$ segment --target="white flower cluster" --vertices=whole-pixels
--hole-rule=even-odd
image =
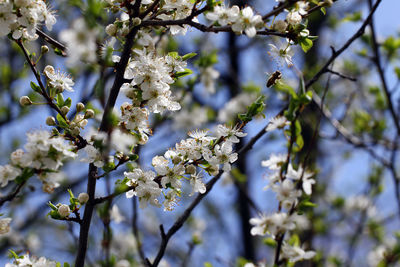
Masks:
[[[54,182],[50,179],[48,179],[51,174],[58,171],[63,164],[63,161],[74,158],[78,155],[72,151],[75,147],[67,143],[62,137],[56,136],[52,136],[48,131],[34,131],[36,132],[27,133],[27,142],[24,147],[25,151],[21,149],[14,151],[11,155],[11,163],[4,166],[0,166],[0,179],[1,187],[7,186],[8,182],[20,176],[25,168],[31,168],[37,172],[40,171],[39,179],[43,182],[43,188],[48,192],[58,186],[58,183]]]
[[[56,23],[56,19],[53,13],[46,4],[46,2],[41,0],[4,0],[0,2],[0,36],[5,36],[12,32],[12,38],[17,39],[24,38],[28,40],[36,40],[38,37],[36,30],[39,25],[44,22],[48,30],[52,30],[52,26]]]
[[[189,0],[165,0],[165,2],[163,6],[162,5],[162,10],[164,10],[157,18],[164,20],[176,20],[183,19],[187,18],[191,14],[194,4],[194,2]],[[172,35],[175,35],[180,34],[185,35],[187,31],[188,27],[187,25],[182,26],[178,25],[171,25],[173,26],[169,26],[170,31]]]
[[[260,15],[254,15],[252,8],[248,6],[241,10],[235,5],[230,8],[226,8],[226,7],[222,5],[220,6],[215,6],[213,12],[206,13],[206,18],[214,22],[218,22],[222,26],[231,25],[233,32],[240,34],[244,31],[247,36],[251,38],[255,36],[257,32],[257,29],[262,29],[265,25]]]
[[[221,164],[223,171],[231,171],[231,164],[237,160],[238,154],[233,152],[233,144],[239,142],[239,137],[247,135],[235,127],[231,128],[223,125],[218,125],[216,137],[208,136],[208,131],[195,131],[188,134],[190,138],[183,140],[176,144],[175,149],[170,149],[162,156],[156,156],[151,160],[155,171],[143,171],[139,169],[135,169],[131,172],[126,172],[125,176],[128,180],[127,185],[134,188],[125,195],[129,198],[135,195],[139,198],[141,208],[147,206],[147,203],[157,206],[161,205],[158,199],[163,189],[171,189],[164,194],[165,200],[163,204],[166,210],[171,210],[181,196],[182,180],[184,178],[190,181],[192,189],[191,195],[197,192],[202,193],[206,191],[205,185],[202,181],[202,172],[196,169],[201,168],[212,175],[218,174]]]
[[[61,41],[65,43],[68,49],[68,55],[67,64],[74,66],[81,60],[87,62],[92,63],[96,62],[97,58],[96,52],[97,50],[96,38],[98,34],[98,30],[95,28],[90,28],[82,17],[74,21],[71,28],[62,31],[59,36]]]
[[[14,260],[13,263],[6,263],[5,267],[55,267],[57,266],[57,262],[49,260],[44,257],[37,258],[33,257],[30,257],[29,254],[25,254],[19,258]]]
[[[304,228],[308,223],[304,223],[305,217],[292,212],[298,203],[298,199],[302,196],[302,191],[294,181],[301,181],[303,190],[309,196],[312,191],[311,187],[316,181],[310,178],[314,175],[300,167],[296,171],[289,162],[285,178],[281,180],[281,169],[284,165],[287,159],[287,155],[283,154],[279,155],[272,154],[269,159],[261,163],[263,167],[268,167],[272,172],[269,177],[270,183],[267,187],[272,189],[277,195],[280,207],[286,209],[270,215],[262,215],[258,218],[252,218],[249,223],[255,226],[251,229],[251,235],[259,235],[263,236],[267,234],[274,238],[280,234],[291,231],[297,228]],[[293,246],[284,241],[282,249],[281,257],[287,259],[291,262],[295,262],[314,257],[316,253],[312,251],[305,251],[298,246]]]
[[[70,91],[68,92],[72,92],[75,90],[71,87],[75,84],[74,83],[67,73],[66,74],[58,70],[56,71],[53,66],[49,65],[47,65],[44,70],[44,73],[47,79],[48,79],[47,82],[50,87],[55,89],[57,93],[61,93],[65,90]]]
[[[87,154],[88,157],[81,159],[82,162],[93,163],[97,167],[102,168],[105,164],[104,160],[105,158],[102,153],[103,149],[107,148],[115,151],[118,156],[121,152],[123,155],[127,155],[131,154],[132,149],[138,142],[134,135],[123,130],[119,128],[114,128],[110,135],[104,132],[98,132],[93,129],[89,132],[87,137],[88,143],[85,147],[84,150]],[[109,160],[113,161],[115,159],[110,156]]]
[[[294,26],[302,22],[302,16],[306,15],[309,4],[308,2],[304,1],[297,1],[293,9],[289,11],[286,17],[286,20],[289,25],[293,25]]]
[[[160,57],[153,52],[145,49],[142,50],[134,49],[135,55],[131,60],[125,71],[124,78],[133,80],[129,83],[125,83],[121,88],[128,98],[131,98],[136,105],[139,98],[140,99],[145,102],[150,112],[161,113],[166,110],[175,111],[181,108],[179,103],[173,100],[171,95],[170,84],[174,83],[174,80],[171,76],[176,72],[184,71],[184,67],[186,66],[186,62],[168,55]]]

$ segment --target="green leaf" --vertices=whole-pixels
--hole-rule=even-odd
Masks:
[[[187,68],[185,68],[185,70],[181,72],[177,72],[173,75],[177,78],[179,78],[192,74],[193,72],[193,71]]]
[[[39,86],[35,83],[31,81],[30,84],[31,88],[35,91],[39,93],[41,93],[41,89],[40,86]]]
[[[58,125],[63,128],[65,129],[69,127],[69,126],[60,114],[57,114],[56,118],[58,122]]]
[[[186,55],[182,56],[182,60],[185,61],[196,56],[198,54],[196,53],[187,53],[189,54],[184,54]]]
[[[301,38],[299,42],[303,51],[306,53],[311,49],[313,45],[313,41],[311,39],[307,38]]]
[[[72,102],[72,101],[70,97],[69,97],[65,100],[64,105],[64,106],[68,106],[70,109]]]
[[[297,234],[293,234],[290,238],[288,242],[290,245],[295,246],[300,246],[300,239],[298,235]]]
[[[34,170],[30,168],[24,168],[21,175],[18,176],[15,180],[16,183],[19,184],[20,184],[26,181],[31,177],[34,175]]]
[[[56,211],[58,210],[56,206],[50,201],[46,204],[53,210]]]
[[[135,154],[131,154],[130,156],[129,154],[129,160],[131,161],[135,161],[139,159],[139,155]]]
[[[169,52],[167,55],[175,59],[178,59],[179,57],[179,56],[178,52],[174,51],[173,52]]]
[[[64,99],[62,94],[60,93],[58,94],[57,95],[56,100],[57,102],[57,106],[61,108],[63,105],[64,107]]]
[[[264,238],[263,241],[264,244],[270,247],[275,248],[277,244],[276,240],[270,237],[266,238]]]
[[[60,49],[56,47],[54,48],[54,52],[56,55],[63,56],[64,56],[64,52]]]
[[[343,22],[352,21],[352,22],[356,22],[362,20],[362,13],[360,12],[354,12],[356,13],[352,13],[346,16],[343,20]]]
[[[275,86],[275,89],[278,91],[289,94],[291,96],[294,98],[297,98],[297,95],[294,89],[289,85],[281,81],[278,81]]]
[[[17,259],[21,258],[16,252],[11,249],[9,249],[9,258],[12,258]]]
[[[326,8],[325,7],[321,7],[320,11],[324,14],[322,15],[326,15]]]

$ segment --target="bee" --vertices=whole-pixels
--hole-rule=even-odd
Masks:
[[[270,87],[276,84],[282,77],[282,73],[278,70],[274,72],[268,79],[266,85],[268,87]]]

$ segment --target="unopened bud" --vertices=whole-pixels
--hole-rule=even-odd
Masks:
[[[107,34],[111,36],[115,36],[117,32],[117,28],[116,25],[112,24],[108,24],[110,25],[106,26],[105,30]]]
[[[74,136],[78,136],[80,133],[80,131],[79,127],[74,127],[73,129],[72,127],[71,134]]]
[[[84,204],[88,202],[89,198],[89,195],[86,193],[80,193],[78,197],[78,202],[79,200],[80,204]]]
[[[42,45],[41,48],[41,53],[44,54],[48,52],[49,50],[48,46],[46,45]]]
[[[141,19],[137,17],[136,17],[132,20],[133,26],[137,26],[141,24]]]
[[[54,126],[56,125],[56,121],[54,117],[52,116],[50,116],[46,118],[46,124],[49,126]]]
[[[63,106],[61,109],[62,114],[65,115],[70,111],[68,110],[70,110],[68,106]]]
[[[19,101],[20,105],[23,106],[28,106],[32,104],[32,102],[28,96],[22,96]]]
[[[76,109],[78,113],[84,110],[85,109],[85,105],[81,102],[80,102],[76,104]]]
[[[44,69],[44,73],[47,78],[49,78],[49,74],[52,75],[55,73],[54,67],[50,65],[47,65]]]
[[[58,208],[58,213],[59,213],[61,217],[68,217],[71,211],[68,205],[64,204],[61,204]]]
[[[285,32],[286,29],[288,25],[284,20],[278,20],[274,23],[273,27],[276,31],[281,32]]]
[[[85,113],[84,118],[87,119],[93,118],[95,114],[93,110],[91,109],[87,109]]]

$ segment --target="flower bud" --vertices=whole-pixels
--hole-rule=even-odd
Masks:
[[[304,37],[308,37],[309,35],[309,30],[308,29],[304,29],[300,32],[300,36]]]
[[[22,96],[19,101],[20,105],[23,106],[28,106],[32,104],[32,102],[28,96]]]
[[[61,204],[58,208],[58,212],[60,216],[64,218],[64,217],[68,217],[71,211],[68,205],[64,204]]]
[[[47,78],[49,78],[49,74],[52,75],[55,73],[55,70],[53,66],[49,65],[47,65],[44,69],[44,73]]]
[[[71,134],[71,135],[76,136],[78,136],[80,134],[80,130],[79,127],[74,127],[73,129],[72,127]]]
[[[54,126],[56,125],[56,121],[54,117],[52,116],[50,116],[46,118],[46,124],[49,126]]]
[[[86,193],[80,193],[78,197],[78,202],[79,200],[80,204],[84,204],[88,202],[89,198],[89,195]]]
[[[87,109],[85,113],[84,118],[87,119],[93,118],[95,114],[93,110],[91,109]]]
[[[78,113],[84,110],[85,109],[85,105],[81,102],[80,102],[76,104],[76,109]]]
[[[141,24],[141,19],[137,17],[136,17],[132,20],[133,26],[137,26]]]
[[[70,110],[68,106],[63,106],[61,109],[62,114],[65,115],[70,111],[68,110]]]
[[[278,20],[274,23],[273,27],[276,31],[281,32],[285,32],[286,29],[288,25],[284,20]]]
[[[291,25],[296,25],[300,23],[302,19],[302,17],[298,12],[294,11],[290,12],[289,12],[286,17],[287,22]]]
[[[105,30],[107,34],[111,36],[115,36],[117,32],[117,28],[116,25],[112,24],[108,24],[110,25],[106,26]]]
[[[42,45],[41,48],[41,53],[44,54],[48,52],[49,50],[48,46],[46,45]]]

